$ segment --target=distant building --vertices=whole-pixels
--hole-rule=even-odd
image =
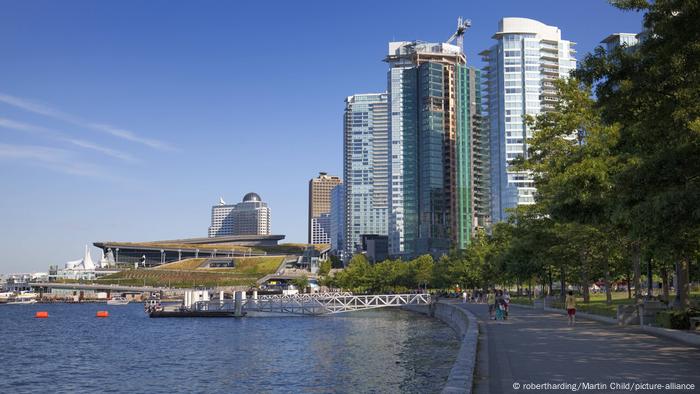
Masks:
[[[341,184],[331,190],[330,232],[330,237],[331,253],[342,260],[344,259],[344,240],[345,218],[345,185]]]
[[[238,256],[265,255],[263,251],[255,250],[261,248],[276,247],[279,241],[286,237],[283,235],[237,235],[233,236],[226,236],[167,240],[143,242],[114,242],[110,241],[94,242],[93,245],[101,249],[104,253],[113,255],[112,265],[121,266],[127,265],[132,266],[136,263],[150,267],[190,258],[230,258]]]
[[[506,220],[508,216],[507,210],[522,205],[534,205],[536,191],[532,174],[526,171],[516,171],[511,168],[512,161],[519,157],[528,158],[528,141],[533,136],[523,119],[525,115],[535,115],[552,110],[557,100],[557,92],[554,83],[557,79],[566,78],[576,66],[574,42],[562,39],[560,29],[531,19],[507,17],[502,19],[494,36],[496,43],[481,53],[485,64],[482,77],[484,81],[484,99],[487,109],[486,122],[490,135],[490,153],[491,221],[498,222]]]
[[[384,93],[370,93],[348,96],[345,101],[343,155],[345,206],[343,243],[344,251],[343,255],[344,261],[349,260],[355,252],[361,251],[361,234],[373,234],[386,235],[388,230],[388,198],[390,181],[389,172],[388,95]]]
[[[636,46],[639,42],[638,35],[633,33],[612,33],[600,42],[604,45],[607,52],[610,52],[616,48],[616,47],[623,46],[630,48]]]
[[[265,202],[263,202],[258,194],[254,193],[248,193],[244,197],[242,202],[235,204],[226,204],[222,198],[219,204],[212,207],[211,222],[208,234],[209,237],[217,237],[237,235],[270,235],[270,210]]]
[[[383,261],[387,259],[389,255],[388,242],[388,236],[384,235],[368,234],[364,234],[361,236],[362,244],[362,250],[365,254],[367,258],[371,263],[375,263]]]
[[[212,206],[211,213],[211,224],[208,230],[208,237],[212,237],[233,235],[233,219],[231,213],[236,204],[226,204],[222,197],[220,199],[218,205]]]
[[[318,176],[309,180],[309,200],[308,223],[308,244],[330,244],[330,222],[331,200],[331,190],[343,182],[339,177],[329,175],[324,172],[320,172]]]
[[[389,248],[392,255],[409,257],[426,253],[440,255],[448,252],[450,248],[464,248],[469,242],[474,224],[472,151],[474,130],[480,111],[480,76],[478,71],[466,65],[466,58],[460,46],[447,43],[403,42],[390,42],[386,59],[390,68],[388,73],[390,113],[391,169]]]

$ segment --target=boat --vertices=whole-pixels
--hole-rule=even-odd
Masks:
[[[107,302],[108,305],[126,305],[130,302],[127,298],[123,297],[114,297],[110,299]]]
[[[35,304],[38,302],[34,299],[14,299],[9,301],[5,304],[9,305],[28,304]]]
[[[13,297],[9,298],[7,303],[8,305],[15,304],[13,305],[20,304],[36,304],[37,302],[36,298],[38,294],[27,292],[24,292],[17,294]]]

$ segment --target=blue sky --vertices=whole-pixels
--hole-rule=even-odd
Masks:
[[[382,62],[389,40],[442,41],[452,35],[458,15],[473,20],[464,40],[469,63],[480,66],[478,52],[490,46],[500,18],[508,16],[529,17],[560,28],[564,39],[576,41],[579,60],[611,32],[638,32],[641,27],[641,14],[618,11],[603,1],[444,1],[439,5],[426,1],[278,2],[188,1],[59,1],[6,0],[0,8],[0,266],[0,272],[46,271],[48,266],[80,257],[84,244],[100,240],[126,241],[153,240],[206,235],[211,206],[221,196],[234,203],[250,190],[259,193],[272,209],[272,233],[285,234],[290,242],[306,241],[307,181],[321,170],[341,175],[343,98],[356,93],[385,91],[387,65]]]

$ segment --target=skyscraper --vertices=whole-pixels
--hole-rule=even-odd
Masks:
[[[341,184],[332,189],[331,194],[330,230],[331,253],[344,261],[344,248],[345,214],[345,186]]]
[[[372,93],[370,94],[359,94],[347,97],[345,101],[344,126],[343,161],[345,204],[344,259],[349,259],[355,251],[361,249],[361,234],[387,235],[388,225],[389,150],[387,93]]]
[[[233,235],[233,220],[230,214],[235,205],[231,204],[226,204],[222,196],[219,200],[219,204],[211,207],[211,224],[208,230],[208,237],[212,237]]]
[[[534,182],[530,173],[514,171],[509,168],[512,160],[520,156],[527,157],[528,140],[532,137],[532,131],[527,128],[524,121],[524,115],[535,115],[553,109],[556,99],[556,91],[553,83],[555,79],[567,77],[576,66],[574,43],[561,39],[561,31],[556,27],[546,25],[538,21],[524,18],[503,18],[499,23],[499,29],[493,37],[498,42],[481,53],[486,64],[484,71],[484,89],[491,148],[490,173],[492,221],[504,221],[507,217],[506,209],[522,205],[534,204]]]
[[[331,190],[343,182],[338,176],[331,176],[324,172],[320,172],[318,176],[309,180],[309,202],[308,225],[308,240],[309,244],[330,244],[330,224],[331,198]]]
[[[443,43],[391,42],[386,60],[390,67],[388,77],[390,112],[391,170],[389,244],[390,254],[410,256],[425,253],[440,254],[448,251],[451,246],[463,249],[469,241],[473,225],[474,208],[472,155],[474,142],[472,134],[478,121],[479,109],[479,72],[466,66],[466,58],[460,46]]]
[[[211,224],[207,235],[211,237],[238,235],[270,235],[270,210],[265,202],[263,202],[258,194],[254,193],[247,193],[241,202],[236,204],[226,204],[222,197],[218,205],[212,206]]]

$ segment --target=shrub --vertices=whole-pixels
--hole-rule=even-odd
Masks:
[[[694,317],[699,315],[699,311],[691,309],[685,309],[687,310],[669,311],[663,311],[658,313],[656,317],[656,321],[658,325],[665,328],[676,329],[681,329],[686,330],[690,328],[690,317]]]

